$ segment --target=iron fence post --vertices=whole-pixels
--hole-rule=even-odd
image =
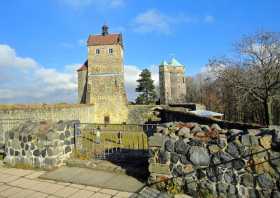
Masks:
[[[74,148],[76,154],[76,123],[74,123]]]

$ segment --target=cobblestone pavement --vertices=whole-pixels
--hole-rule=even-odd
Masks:
[[[31,198],[42,198],[46,197],[53,198],[63,197],[80,198],[116,198],[137,197],[137,195],[133,193],[119,191],[89,186],[73,184],[69,183],[57,182],[49,180],[44,180],[37,178],[46,172],[42,171],[28,170],[0,167],[0,198],[6,197],[13,198],[22,198],[26,197]]]

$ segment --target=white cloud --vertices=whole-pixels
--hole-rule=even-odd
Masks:
[[[77,86],[76,79],[76,72],[77,64],[65,66],[63,71],[60,71],[42,66],[33,59],[28,57],[21,57],[17,55],[15,50],[9,46],[0,44],[0,102],[18,103],[46,102],[74,102],[76,99],[76,90]]]
[[[208,16],[205,16],[204,21],[207,23],[213,23],[215,20],[214,16],[210,15],[206,15]]]
[[[60,1],[75,8],[78,8],[90,6],[94,6],[96,8],[109,8],[107,7],[114,8],[119,7],[124,5],[124,0],[58,0]]]
[[[17,57],[16,54],[15,50],[11,48],[7,45],[0,45],[0,67],[7,67],[7,66],[20,69],[29,69],[38,67],[38,65],[33,59],[29,58],[27,58]]]
[[[135,18],[134,23],[135,27],[135,31],[140,32],[153,32],[170,33],[170,22],[171,22],[169,17],[162,14],[159,11],[155,10],[149,10],[145,12],[141,14],[140,14]]]
[[[80,66],[82,64],[73,64],[65,65],[62,71],[59,71],[53,68],[48,68],[41,65],[31,58],[18,56],[15,50],[9,46],[0,44],[0,103],[42,103],[65,102],[75,102],[77,97],[77,75],[76,71]],[[127,93],[129,100],[134,100],[137,95],[135,91],[137,84],[136,80],[137,80],[143,68],[133,65],[125,65],[124,68],[125,84]],[[147,67],[151,72],[155,85],[158,86],[158,66],[154,65]]]
[[[207,23],[213,23],[215,19],[212,15],[208,15],[204,17],[198,17],[186,15],[185,13],[177,13],[173,15],[167,15],[155,9],[150,9],[136,16],[133,21],[132,25],[134,29],[134,31],[139,32],[145,33],[150,32],[157,32],[166,34],[170,34],[174,28],[175,25],[182,24],[193,23],[195,23],[193,24],[206,22]]]

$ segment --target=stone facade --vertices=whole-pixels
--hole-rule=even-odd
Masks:
[[[78,74],[79,100],[80,102],[94,105],[95,111],[93,122],[100,123],[119,123],[126,122],[128,117],[127,98],[124,85],[123,49],[122,38],[120,34],[109,34],[108,32],[104,32],[104,25],[102,35],[94,35],[89,37],[88,44],[88,62],[78,70]]]
[[[51,169],[59,166],[63,164],[65,160],[69,158],[74,146],[74,123],[78,124],[78,121],[60,121],[56,123],[49,121],[33,122],[29,121],[5,133],[6,138],[5,145],[5,155],[4,161],[9,165],[19,167],[29,167],[36,168]]]
[[[194,197],[271,197],[275,198],[280,196],[280,149],[280,131],[276,129],[255,129],[241,130],[220,128],[218,124],[206,125],[200,125],[196,123],[176,123],[165,123],[158,127],[157,132],[149,138],[149,147],[150,151],[149,168],[150,174],[149,183],[161,189],[173,193],[179,193],[183,192]]]
[[[168,64],[164,60],[159,67],[159,74],[160,96],[160,103],[163,104],[176,104],[185,103],[186,101],[186,92],[185,73],[185,69],[183,65],[179,63],[176,59],[172,59]]]

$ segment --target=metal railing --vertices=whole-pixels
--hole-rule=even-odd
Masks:
[[[89,160],[92,159],[108,159],[117,158],[120,160],[130,155],[142,155],[147,153],[148,147],[148,136],[152,135],[156,129],[157,124],[142,124],[144,125],[136,124],[108,124],[86,123],[74,124],[74,143],[75,153],[76,157]]]

